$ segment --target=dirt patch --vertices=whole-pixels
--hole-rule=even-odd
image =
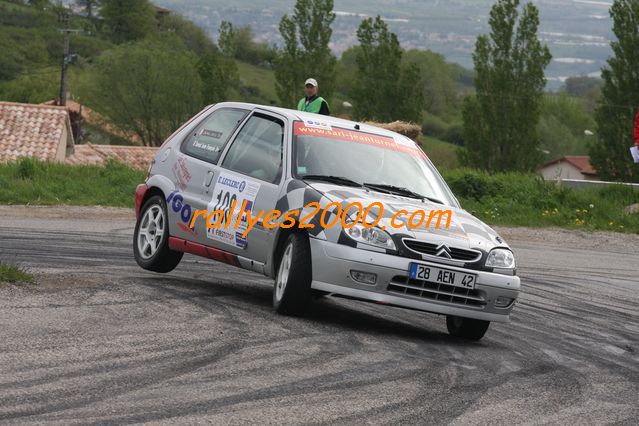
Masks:
[[[0,288],[12,287],[25,289],[26,288],[51,289],[73,287],[99,287],[109,282],[103,274],[70,273],[50,272],[35,272],[31,271],[34,277],[34,281],[30,283],[24,282],[0,282]]]
[[[109,207],[99,206],[40,206],[18,205],[0,205],[0,216],[7,217],[42,219],[79,219],[102,220],[135,220],[135,213],[134,209],[128,208]]]

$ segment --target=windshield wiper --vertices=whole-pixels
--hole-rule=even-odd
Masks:
[[[305,175],[300,178],[307,180],[316,180],[329,182],[347,186],[353,186],[359,187],[363,186],[359,183],[347,178],[339,176],[321,175]]]
[[[445,204],[440,200],[435,198],[422,195],[404,187],[400,187],[392,185],[384,184],[366,183],[362,185],[371,189],[392,194],[406,196],[413,198],[424,199],[440,204]]]

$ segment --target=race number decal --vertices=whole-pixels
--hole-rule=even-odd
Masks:
[[[247,240],[241,236],[248,228],[247,216],[246,212],[253,212],[254,203],[260,187],[260,183],[247,180],[242,177],[231,174],[225,172],[221,172],[216,182],[213,192],[213,197],[208,206],[208,211],[212,212],[216,210],[220,210],[224,212],[224,226],[213,228],[207,228],[207,237],[220,242],[243,249],[247,246]],[[238,216],[245,201],[246,205],[241,217],[238,220]]]

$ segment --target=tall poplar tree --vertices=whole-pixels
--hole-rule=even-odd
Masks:
[[[420,71],[416,64],[410,64],[403,68],[402,63],[403,51],[398,40],[397,35],[389,30],[387,25],[378,15],[375,19],[367,18],[360,25],[357,31],[357,36],[360,44],[356,54],[357,73],[353,89],[353,108],[354,118],[361,120],[365,119],[386,122],[400,120],[418,122],[420,118],[423,101],[421,83]]]
[[[276,91],[280,101],[285,107],[294,108],[303,95],[303,82],[310,77],[317,79],[320,89],[320,95],[326,98],[330,96],[334,88],[335,68],[336,59],[330,50],[329,44],[332,33],[331,26],[335,18],[333,10],[333,0],[296,0],[293,16],[284,15],[281,19],[279,29],[284,41],[284,48],[278,53],[275,63]]]
[[[597,126],[597,142],[590,147],[591,163],[598,172],[601,179],[632,182],[639,182],[639,165],[633,163],[629,150],[633,143],[633,123],[639,108],[639,0],[615,0],[610,10],[610,15],[613,20],[613,31],[617,39],[611,43],[613,54],[602,71],[603,84],[602,93],[595,115]]]
[[[466,99],[463,110],[465,150],[461,151],[461,160],[465,165],[491,171],[502,171],[506,170],[527,171],[533,170],[543,159],[539,150],[540,139],[536,131],[540,115],[540,106],[546,82],[544,72],[552,57],[548,48],[540,42],[537,36],[539,24],[539,11],[533,3],[524,4],[520,15],[520,0],[498,0],[491,10],[489,22],[491,29],[490,35],[478,36],[473,57],[476,75],[475,79],[476,95]]]

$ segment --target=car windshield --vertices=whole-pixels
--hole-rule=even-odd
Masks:
[[[298,178],[308,177],[315,179],[324,177],[340,185],[340,177],[366,186],[377,191],[410,196],[418,195],[448,205],[457,206],[452,194],[432,165],[413,141],[399,136],[395,138],[325,125],[312,125],[298,121],[294,124],[294,140],[296,151],[294,170]]]

